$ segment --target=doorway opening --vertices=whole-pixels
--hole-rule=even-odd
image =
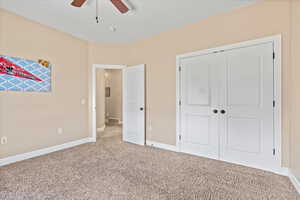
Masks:
[[[97,69],[96,74],[96,99],[97,131],[97,138],[104,138],[118,136],[122,136],[122,102],[123,94],[122,87],[123,89],[122,76],[122,69]]]
[[[139,65],[128,67],[120,65],[102,65],[94,64],[92,74],[92,122],[92,136],[94,141],[96,141],[103,138],[119,136],[123,141],[140,145],[145,145],[145,65]]]

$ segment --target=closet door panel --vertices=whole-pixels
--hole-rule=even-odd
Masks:
[[[264,168],[269,168],[274,166],[275,160],[273,154],[274,143],[273,122],[273,43],[269,43],[249,47],[237,49],[222,53],[226,56],[226,67],[221,69],[223,75],[221,80],[220,89],[220,107],[225,113],[220,115],[220,148],[220,159],[227,161],[250,166]]]
[[[182,152],[218,159],[219,157],[219,128],[218,121],[219,115],[213,111],[218,110],[218,78],[220,75],[217,69],[221,62],[219,56],[211,55],[200,56],[182,60],[181,64],[181,138],[180,147]]]

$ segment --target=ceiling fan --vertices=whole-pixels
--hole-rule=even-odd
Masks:
[[[110,0],[111,3],[117,8],[120,13],[124,14],[128,12],[129,10],[130,12],[130,7],[126,4],[124,0]],[[80,7],[87,1],[89,0],[72,0],[74,1],[70,4],[75,7]]]

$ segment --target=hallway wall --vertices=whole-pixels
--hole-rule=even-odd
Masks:
[[[122,121],[122,102],[123,94],[122,96],[123,91],[122,84],[122,70],[105,69],[105,73],[108,75],[106,76],[105,77],[106,81],[105,82],[106,87],[110,87],[110,97],[106,99],[106,110],[105,112],[107,117],[111,119],[117,119],[121,121]]]
[[[101,69],[97,69],[96,72],[96,119],[97,129],[102,129],[105,125],[105,114],[106,110],[105,105],[105,77],[105,70]]]

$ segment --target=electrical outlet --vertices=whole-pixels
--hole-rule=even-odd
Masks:
[[[4,145],[8,143],[8,141],[7,137],[3,136],[2,138],[1,136],[1,144]]]
[[[81,99],[81,105],[85,105],[86,104],[86,100],[85,99]]]
[[[57,131],[58,134],[63,134],[63,128],[58,128]]]

